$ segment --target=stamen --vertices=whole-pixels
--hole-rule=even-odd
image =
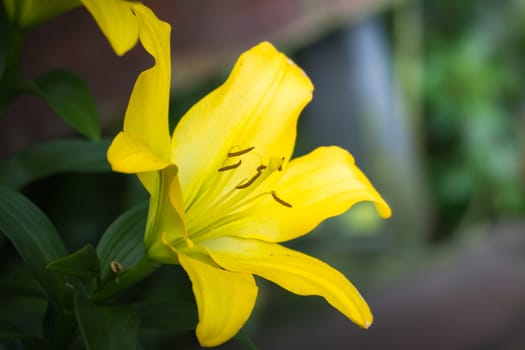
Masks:
[[[248,187],[252,184],[261,176],[262,172],[263,171],[258,170],[258,172],[251,178],[243,183],[241,183],[234,187],[237,189],[243,189]]]
[[[284,164],[285,157],[281,157],[281,162],[277,169],[278,171],[282,171],[283,168],[282,167],[283,162]]]
[[[291,208],[292,208],[292,204],[289,203],[280,198],[275,191],[272,191],[270,192],[274,200],[278,202],[280,204],[286,207]]]
[[[237,189],[241,189],[249,187],[252,184],[260,177],[262,173],[267,167],[266,165],[260,164],[256,169],[257,173],[251,178],[243,183],[241,183],[234,187]]]
[[[268,165],[269,168],[273,171],[277,170],[280,171],[282,170],[282,166],[284,162],[285,158],[286,157],[270,157]]]
[[[236,151],[232,151],[228,152],[227,156],[230,157],[236,157],[247,153],[251,151],[256,147],[253,146],[242,150]]]
[[[230,165],[224,166],[218,169],[219,172],[230,170],[234,169],[240,166],[241,164],[241,160],[237,161],[239,162]]]

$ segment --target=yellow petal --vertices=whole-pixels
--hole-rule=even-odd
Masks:
[[[115,138],[109,148],[107,154],[108,162],[110,163],[113,170],[124,173],[134,173],[147,172],[162,169],[171,164],[165,159],[160,158],[143,139],[120,132]]]
[[[134,47],[138,39],[138,27],[136,18],[131,10],[132,2],[120,0],[81,0],[84,5],[91,14],[117,54],[122,55]]]
[[[189,241],[187,235],[184,223],[184,213],[181,209],[182,204],[176,202],[180,196],[180,187],[177,177],[177,168],[174,166],[170,166],[163,170],[156,172],[157,176],[149,180],[155,180],[154,192],[152,190],[144,241],[145,250],[147,255],[153,260],[161,262],[174,264],[178,263],[178,258],[172,250],[169,245],[175,245],[177,241]]]
[[[242,54],[225,83],[193,106],[180,121],[176,128],[172,139],[173,153],[173,163],[179,165],[181,183],[185,191],[185,202],[190,203],[212,179],[223,165],[229,151],[255,147],[251,154],[259,162],[267,162],[270,156],[287,157],[291,155],[295,141],[297,119],[302,109],[311,99],[313,86],[304,72],[269,43],[263,42]]]
[[[197,337],[201,345],[208,347],[220,345],[235,336],[249,318],[254,306],[257,294],[257,288],[253,276],[249,274],[226,271],[211,263],[181,254],[179,258],[182,266],[188,274],[191,281],[198,309],[199,321],[196,329]]]
[[[171,68],[170,57],[170,25],[161,21],[146,7],[140,4],[134,4],[132,7],[139,25],[141,43],[144,47],[155,59],[155,66],[141,73],[136,82],[131,95],[124,121],[124,133],[117,137],[108,152],[108,159],[115,171],[134,173],[161,169],[169,164],[170,156],[170,140],[168,122],[168,116]]]
[[[253,273],[271,281],[292,292],[299,295],[317,295],[322,297],[331,305],[361,327],[367,328],[373,323],[373,317],[367,304],[358,291],[345,276],[325,263],[317,259],[274,243],[230,237],[223,237],[208,241],[203,244],[214,261],[227,270],[245,273]]]
[[[355,204],[364,201],[373,202],[381,216],[387,219],[391,214],[390,208],[366,177],[355,164],[352,156],[342,148],[333,146],[329,147],[321,147],[306,155],[292,160],[284,171],[283,175],[273,189],[274,193],[265,197],[247,213],[245,220],[240,220],[222,228],[221,232],[227,232],[232,235],[278,242],[286,241],[303,235],[314,229],[319,223],[328,218],[342,214]],[[291,207],[283,204],[288,203]]]
[[[170,25],[158,19],[149,8],[140,4],[133,6],[139,25],[140,40],[145,49],[155,58],[155,66],[141,73],[136,82],[131,95],[124,121],[124,133],[141,138],[160,157],[166,160],[170,160],[170,140],[168,120],[171,73],[170,50]]]

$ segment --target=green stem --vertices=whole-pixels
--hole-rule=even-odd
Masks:
[[[140,281],[148,276],[159,267],[162,265],[152,261],[145,255],[140,261],[129,270],[126,271],[121,274],[115,279],[109,282],[100,290],[91,295],[89,299],[94,303],[101,302],[110,298],[134,284]]]
[[[20,30],[9,24],[8,28],[2,28],[8,31],[8,34],[4,40],[0,45],[5,47],[5,51],[2,56],[0,53],[0,117],[2,117],[7,107],[19,93],[17,90],[27,88],[24,86],[18,86],[18,82],[20,81],[20,61],[24,38],[24,33]]]
[[[13,74],[18,75],[20,66],[21,55],[24,39],[25,33],[17,28],[12,27],[10,33],[9,33],[7,50],[5,58],[5,70],[6,74]]]

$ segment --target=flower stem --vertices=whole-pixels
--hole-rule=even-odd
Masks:
[[[0,118],[3,114],[7,107],[12,101],[16,97],[18,86],[15,86],[20,78],[20,71],[19,71],[21,52],[24,38],[24,33],[11,25],[3,24],[4,27],[0,29],[5,36],[1,39],[0,48],[4,50],[0,55]]]
[[[100,302],[110,298],[134,284],[140,281],[148,276],[159,267],[162,265],[152,261],[145,255],[142,259],[129,270],[125,271],[115,279],[110,281],[101,289],[92,294],[89,299],[93,302]]]
[[[3,73],[10,74],[19,74],[20,61],[21,55],[24,39],[25,33],[20,30],[16,28],[12,28],[7,38],[7,51],[5,54],[5,64]]]

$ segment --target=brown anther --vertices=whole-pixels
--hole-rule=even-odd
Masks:
[[[236,189],[243,189],[248,187],[256,181],[259,176],[261,176],[262,172],[260,171],[258,171],[253,177],[246,181],[235,186]]]
[[[277,170],[280,171],[282,171],[282,164],[284,163],[285,157],[280,158],[282,159],[281,163],[278,168]]]
[[[258,166],[256,170],[258,171],[256,172],[261,172],[267,168],[267,166],[262,164]]]
[[[234,169],[240,166],[241,164],[241,160],[237,161],[239,162],[230,165],[224,166],[218,169],[219,172],[230,170]]]
[[[236,151],[231,152],[233,151],[228,152],[227,156],[230,157],[236,157],[247,153],[251,151],[256,147],[253,146],[242,150]]]
[[[292,208],[292,204],[289,203],[280,198],[275,191],[272,191],[270,192],[274,200],[280,204],[286,207],[291,208]]]

